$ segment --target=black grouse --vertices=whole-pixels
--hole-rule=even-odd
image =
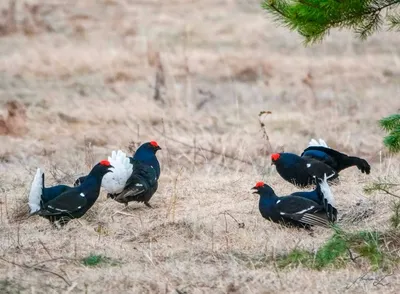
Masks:
[[[367,161],[361,158],[346,155],[328,147],[324,140],[320,139],[319,142],[312,138],[307,149],[305,149],[300,156],[292,153],[275,153],[271,155],[271,164],[276,166],[277,171],[283,179],[293,184],[301,187],[305,187],[309,185],[315,184],[315,178],[323,178],[324,174],[333,175],[329,178],[329,182],[338,179],[340,171],[352,166],[357,166],[361,171],[363,173],[369,174],[371,168]]]
[[[306,197],[303,195],[293,195],[278,197],[270,186],[263,182],[259,182],[251,189],[255,189],[254,194],[259,194],[260,197],[259,202],[259,211],[263,217],[273,222],[282,224],[291,227],[298,227],[308,229],[315,225],[318,226],[328,227],[334,221],[330,221],[326,210],[324,206],[319,204],[313,200],[314,196]],[[317,195],[320,197],[324,195]]]
[[[49,220],[54,225],[58,227],[65,225],[72,219],[82,217],[92,206],[98,198],[103,177],[105,175],[111,171],[112,166],[109,161],[103,160],[94,166],[83,183],[75,187],[69,187],[65,185],[60,185],[48,188],[44,188],[44,175],[39,168],[32,183],[29,198],[30,215],[39,215]]]
[[[113,166],[113,173],[105,176],[102,182],[102,187],[108,192],[107,197],[113,199],[118,202],[123,203],[127,206],[129,202],[133,201],[142,202],[147,206],[150,207],[149,201],[157,190],[158,186],[158,181],[160,174],[160,165],[155,153],[162,148],[154,140],[143,144],[138,148],[133,157],[128,157],[125,153],[120,150],[111,152],[113,153],[108,159]],[[86,177],[85,176],[77,179],[75,185],[85,181]]]

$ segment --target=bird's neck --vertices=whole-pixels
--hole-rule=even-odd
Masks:
[[[145,151],[143,151],[139,149],[134,155],[132,160],[136,160],[147,165],[152,166],[155,170],[158,178],[160,174],[160,165],[156,156],[153,152]]]
[[[274,194],[262,194],[264,195],[260,195],[259,204],[260,207],[264,206],[268,206],[276,202],[278,198],[278,196]]]
[[[276,166],[279,167],[285,168],[290,167],[296,164],[303,159],[295,154],[289,153],[285,153],[281,156],[284,156],[285,158],[277,162]]]
[[[98,195],[99,190],[100,192],[101,181],[101,177],[97,176],[98,175],[89,174],[85,180],[81,185],[80,187],[82,192],[83,192],[88,195],[86,196],[88,197],[92,196],[97,195],[95,198],[97,199]]]

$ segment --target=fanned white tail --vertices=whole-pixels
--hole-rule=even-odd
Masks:
[[[111,157],[108,157],[108,160],[113,167],[110,169],[112,172],[106,174],[103,178],[102,182],[102,186],[108,193],[113,194],[117,194],[122,192],[124,188],[127,181],[131,175],[133,166],[130,162],[130,160],[123,151],[119,150],[117,151],[112,151]]]
[[[329,176],[326,175],[326,172],[324,175],[324,179],[322,180],[321,178],[319,181],[320,188],[322,193],[328,204],[333,205],[331,206],[335,207],[335,200],[332,192],[328,184],[327,180],[335,175],[335,173],[333,173]]]
[[[31,214],[39,210],[40,210],[40,205],[42,193],[43,185],[43,172],[41,172],[40,168],[37,168],[37,171],[31,185],[31,188],[29,194],[28,203],[30,208],[30,212]]]
[[[308,147],[315,146],[319,146],[329,148],[329,147],[326,142],[322,139],[320,138],[318,141],[312,138],[309,143],[308,146]]]

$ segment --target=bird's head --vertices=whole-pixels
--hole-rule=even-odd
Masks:
[[[91,172],[92,173],[94,173],[98,175],[103,176],[108,173],[113,171],[110,169],[114,167],[115,166],[112,166],[108,160],[103,160],[94,166]]]
[[[254,187],[251,189],[256,191],[253,191],[253,194],[258,194],[261,196],[274,196],[275,194],[275,193],[272,188],[268,185],[261,181],[259,183],[258,181]]]
[[[281,158],[281,154],[279,153],[273,153],[271,156],[271,165],[275,165],[277,161]]]
[[[138,155],[143,153],[145,154],[147,153],[156,154],[157,151],[162,149],[158,144],[156,141],[151,141],[143,144],[139,147],[135,153],[135,155]]]
[[[151,141],[147,143],[149,146],[154,152],[155,153],[159,150],[163,149],[158,145],[159,144],[155,141]]]

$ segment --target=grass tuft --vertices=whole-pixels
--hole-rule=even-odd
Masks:
[[[287,254],[278,256],[277,263],[280,268],[292,268],[300,265],[312,269],[320,270],[332,266],[336,268],[344,267],[351,262],[356,262],[361,259],[368,263],[372,271],[381,270],[389,270],[400,261],[385,244],[392,242],[388,239],[393,239],[393,234],[383,233],[372,231],[361,231],[350,233],[337,229],[333,235],[318,249],[315,255],[310,252],[296,248],[291,251]]]
[[[395,229],[399,228],[400,224],[400,201],[394,201],[392,204],[391,208],[393,213],[390,218],[391,227]]]
[[[284,255],[278,258],[277,262],[277,266],[280,268],[294,268],[302,265],[306,267],[310,267],[313,259],[313,254],[305,250],[297,249],[298,248],[294,249],[286,255]]]

